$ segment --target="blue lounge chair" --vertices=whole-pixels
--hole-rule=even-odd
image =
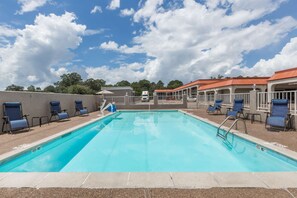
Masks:
[[[214,105],[209,105],[208,110],[207,108],[207,113],[212,113],[216,112],[219,113],[217,112],[223,113],[221,111],[221,107],[223,100],[219,99],[221,100],[215,100],[215,101]]]
[[[67,114],[66,109],[62,110],[61,109],[60,102],[58,101],[51,101],[50,104],[51,113],[50,122],[53,116],[56,117],[57,120],[68,119],[69,117],[68,112]]]
[[[243,105],[244,100],[242,99],[234,99],[234,101],[233,108],[228,108],[227,111],[226,116],[228,116],[226,117],[231,116],[235,118],[240,117],[240,113],[241,114],[243,115],[243,111],[244,103]]]
[[[86,107],[83,107],[82,101],[80,100],[76,100],[75,103],[75,109],[76,111],[74,115],[77,115],[75,114],[79,113],[79,115],[88,115],[88,111]]]
[[[290,116],[288,104],[288,100],[284,99],[273,99],[271,102],[272,106],[271,107],[271,111],[267,113],[266,121],[265,123],[265,127],[268,125],[272,126],[270,127],[275,127],[282,128],[285,130],[291,127],[290,124],[291,114]]]
[[[9,128],[10,134],[11,132],[16,130],[28,128],[28,132],[30,129],[27,117],[28,115],[23,115],[22,108],[22,106],[20,102],[6,102],[4,103],[3,104],[3,120],[2,131],[4,130],[4,126],[6,129],[8,124]]]

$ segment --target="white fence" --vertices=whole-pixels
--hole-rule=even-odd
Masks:
[[[269,92],[271,93],[263,92],[258,92],[257,95],[257,110],[260,111],[268,111],[270,110],[271,100],[274,99],[287,99],[289,102],[289,109],[291,114],[296,115],[297,115],[297,91],[278,91],[276,92]]]
[[[243,99],[244,103],[244,107],[247,108],[251,107],[250,106],[250,93],[234,93],[236,94],[232,94],[234,95],[234,99]]]
[[[182,98],[180,99],[175,99],[174,97],[170,96],[158,96],[158,104],[181,104],[183,103]]]
[[[103,97],[107,100],[107,103],[111,103],[109,102],[113,103],[113,102],[117,104],[122,104],[120,105],[124,104],[124,96],[107,96]]]
[[[146,101],[144,102],[140,99],[143,97],[139,96],[129,96],[128,104],[132,105],[133,103],[133,105],[144,104],[144,105],[147,104],[153,104],[153,96],[149,97],[149,101]]]
[[[222,104],[230,104],[230,94],[218,94],[217,97],[217,99],[219,99],[223,100]]]
[[[244,101],[244,106],[245,108],[249,108],[250,106],[250,93],[237,93],[233,94],[217,94],[216,96],[213,94],[206,95],[206,98],[205,95],[198,95],[198,102],[201,104],[213,104],[215,99],[219,99],[223,100],[223,104],[228,105],[232,104],[231,103],[231,97],[235,99],[243,99]]]

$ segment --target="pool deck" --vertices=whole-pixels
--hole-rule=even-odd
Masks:
[[[257,173],[153,173],[137,173],[126,173],[0,173],[0,191],[1,197],[24,197],[21,195],[30,195],[30,197],[50,197],[63,195],[63,197],[172,197],[249,197],[257,195],[257,197],[297,197],[297,172]],[[56,135],[64,130],[69,131],[69,128],[76,127],[99,118],[98,112],[95,112],[85,117],[74,117],[69,121],[59,122],[55,122],[31,128],[30,132],[25,132],[14,134],[0,134],[0,154],[17,152],[32,146],[32,142],[38,142],[49,138]],[[261,139],[262,142],[275,142],[287,146],[289,150],[297,151],[297,132],[269,132],[265,129],[263,124],[247,121],[249,135]],[[224,119],[224,115],[207,115],[203,109],[194,110],[188,109],[184,111],[199,116],[216,123],[220,123]],[[239,124],[239,130],[243,130]],[[280,150],[288,150],[281,147]]]

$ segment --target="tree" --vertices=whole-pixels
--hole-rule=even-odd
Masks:
[[[181,81],[177,80],[173,80],[169,82],[167,86],[168,89],[174,89],[183,85],[183,83]]]
[[[13,85],[10,85],[6,87],[6,91],[23,91],[24,89],[24,87],[12,84]]]
[[[150,81],[149,81],[145,79],[141,80],[138,82],[139,86],[142,91],[149,91],[150,89],[150,83],[151,85]]]
[[[75,72],[72,73],[64,74],[61,76],[59,77],[61,77],[61,81],[57,84],[60,84],[58,85],[64,87],[68,87],[72,85],[80,84],[82,81],[81,75]]]
[[[106,82],[102,79],[96,79],[96,80],[92,78],[88,79],[83,83],[83,84],[91,89],[95,93],[101,90],[101,87],[105,85]]]
[[[93,89],[92,91],[89,87],[82,85],[74,85],[67,87],[67,93],[76,94],[91,94],[93,93]]]
[[[44,92],[57,92],[56,88],[52,85],[50,85],[44,88]]]
[[[127,81],[127,80],[123,80],[121,81],[116,83],[115,86],[123,87],[126,86],[130,86],[131,85],[130,82]]]
[[[217,77],[215,77],[211,76],[210,79],[221,79],[225,76],[218,74]]]
[[[138,82],[133,82],[131,83],[131,87],[132,87],[134,91],[136,96],[140,96],[142,92],[142,91],[140,87]]]
[[[40,87],[36,87],[35,91],[36,90],[38,92],[42,91]]]
[[[31,92],[35,92],[36,88],[35,90],[35,86],[31,85],[28,87],[27,86],[27,90]]]
[[[164,87],[164,83],[160,80],[159,80],[156,85],[156,89],[163,89]]]

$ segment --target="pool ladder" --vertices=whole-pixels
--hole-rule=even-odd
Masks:
[[[234,119],[234,116],[229,116],[225,118],[225,119],[220,125],[217,130],[217,136],[218,136],[225,140],[227,139],[227,136],[228,134],[235,125],[237,130],[237,123],[240,119],[244,124],[244,128],[246,135],[247,133],[247,129],[245,121],[243,118],[236,118],[232,124],[229,128],[227,132],[224,134],[225,133],[220,133],[220,130],[223,125],[229,120],[232,118]]]

